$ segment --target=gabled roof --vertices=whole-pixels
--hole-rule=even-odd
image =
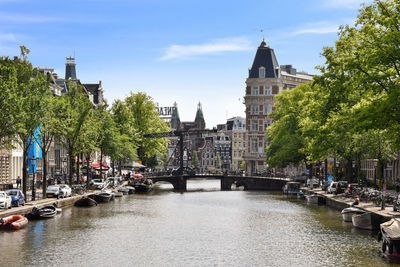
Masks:
[[[256,55],[254,59],[253,64],[250,70],[249,71],[249,78],[259,78],[259,71],[260,67],[264,67],[266,70],[265,74],[265,78],[278,78],[277,68],[279,70],[279,66],[273,49],[268,46],[267,45],[264,40],[263,40],[257,50]]]

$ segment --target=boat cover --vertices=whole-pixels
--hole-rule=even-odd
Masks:
[[[355,207],[350,207],[343,209],[341,212],[341,214],[348,213],[355,213],[360,214],[365,213],[365,210]]]
[[[391,219],[390,221],[383,223],[380,226],[382,231],[383,230],[387,235],[387,236],[391,238],[392,239],[399,239],[400,237],[400,221],[396,219]]]

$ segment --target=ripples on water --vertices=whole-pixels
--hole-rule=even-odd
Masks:
[[[183,193],[171,192],[172,185],[161,185],[150,194],[125,196],[113,202],[92,208],[66,208],[57,218],[30,223],[28,228],[15,232],[0,232],[0,266],[248,266],[380,266],[388,263],[379,254],[380,244],[376,240],[375,235],[368,231],[356,230],[349,223],[343,223],[339,212],[323,206],[311,206],[302,201],[287,198],[278,193],[238,191],[219,191],[219,181],[191,181],[188,185],[188,192]]]

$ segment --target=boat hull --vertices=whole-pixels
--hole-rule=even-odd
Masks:
[[[22,228],[27,226],[28,222],[28,219],[25,217],[21,215],[12,215],[1,219],[0,222],[0,227],[5,229],[12,230],[18,230]]]
[[[361,209],[353,207],[349,207],[351,208],[346,208],[342,210],[341,215],[342,213],[342,218],[344,222],[352,222],[352,216],[355,214],[361,214],[365,213],[365,211]]]
[[[361,229],[371,230],[378,229],[380,224],[384,222],[384,218],[376,214],[370,212],[366,212],[362,214],[355,214],[352,216],[352,220],[353,226],[354,226]]]
[[[45,206],[45,207],[38,209],[39,208],[35,208],[28,214],[27,215],[28,219],[33,220],[39,219],[43,219],[55,217],[55,216],[57,213],[58,212],[56,207],[52,206]]]
[[[77,200],[74,204],[74,206],[81,207],[88,207],[97,206],[97,202],[93,199],[88,197],[82,197],[81,199]]]

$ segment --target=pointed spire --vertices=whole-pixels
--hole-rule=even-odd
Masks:
[[[199,101],[198,105],[195,119],[195,122],[204,122],[204,115],[203,115],[201,103]]]
[[[174,101],[173,107],[174,107],[172,112],[171,119],[171,128],[175,130],[179,129],[180,125],[180,119],[177,107],[177,103],[175,102]]]

